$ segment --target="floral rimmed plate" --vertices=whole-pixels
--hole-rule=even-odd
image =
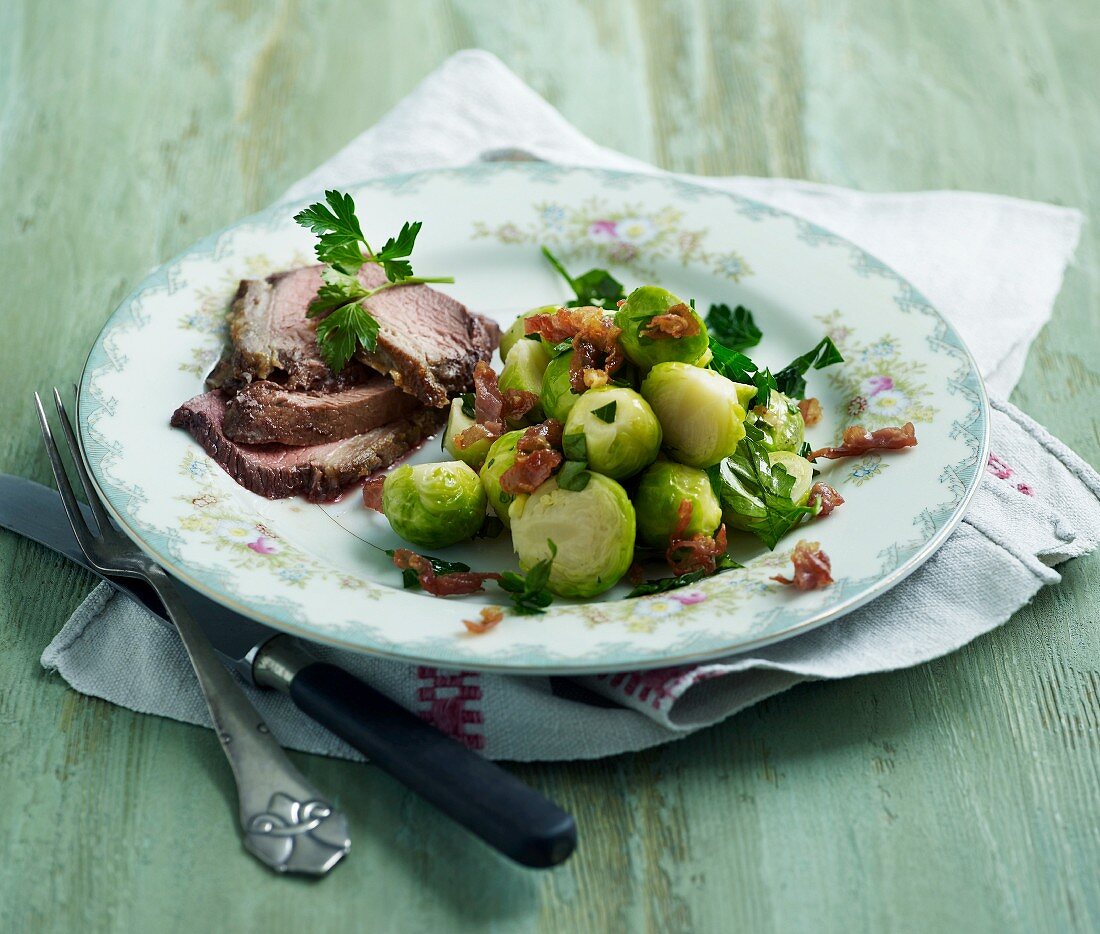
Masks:
[[[537,250],[545,243],[575,269],[605,264],[629,287],[654,281],[706,307],[711,301],[749,306],[766,336],[752,356],[780,367],[828,332],[846,357],[846,364],[810,374],[810,392],[821,399],[826,417],[808,433],[815,446],[831,442],[853,421],[871,428],[914,421],[920,443],[914,450],[825,463],[822,477],[840,490],[848,502],[832,516],[797,530],[771,554],[747,539],[732,550],[747,567],[662,596],[624,600],[625,586],[587,603],[557,601],[544,616],[509,616],[488,635],[470,636],[461,623],[484,604],[505,602],[495,587],[475,597],[444,600],[401,589],[401,575],[370,542],[385,548],[399,544],[383,518],[363,510],[357,490],[337,503],[318,507],[298,499],[270,502],[239,487],[183,432],[168,427],[176,405],[198,393],[225,340],[225,314],[239,278],[263,276],[311,260],[312,237],[291,220],[299,204],[273,207],[206,239],[151,274],[110,318],[90,353],[81,384],[78,422],[91,470],[117,521],[148,553],[191,586],[251,617],[316,641],[437,666],[538,673],[624,670],[684,663],[730,654],[806,631],[837,617],[892,587],[929,557],[958,523],[979,481],[987,447],[988,409],[980,377],[958,334],[910,284],[859,248],[812,224],[764,205],[668,178],[532,164],[489,164],[385,178],[350,187],[368,232],[388,233],[410,218],[425,222],[417,247],[417,270],[457,277],[447,292],[507,325],[519,311],[568,296]],[[833,560],[834,586],[799,594],[769,580],[789,567],[789,551],[800,537],[818,540]],[[506,536],[437,552],[481,570],[514,567]],[[413,460],[444,460],[435,439]]]

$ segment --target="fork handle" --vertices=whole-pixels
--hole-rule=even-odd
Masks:
[[[241,688],[217,655],[184,603],[173,580],[160,566],[151,564],[146,568],[146,578],[156,591],[180,635],[195,672],[215,730],[236,779],[244,847],[274,870],[323,875],[347,852],[350,843],[346,818],[295,768]]]

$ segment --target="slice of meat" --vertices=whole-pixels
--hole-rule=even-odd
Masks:
[[[500,332],[495,323],[484,317],[471,315],[462,303],[426,285],[409,285],[384,290],[366,300],[366,306],[379,324],[377,347],[372,353],[361,349],[357,355],[360,360],[393,380],[401,389],[433,407],[446,407],[454,394],[468,390],[472,383],[474,367],[479,360],[488,360],[499,342]],[[376,288],[387,280],[377,265],[363,265],[358,278],[369,288]]]
[[[321,265],[281,272],[262,280],[242,280],[229,314],[231,348],[207,379],[207,389],[238,389],[256,380],[271,379],[292,390],[337,389],[363,382],[369,367],[391,377],[398,386],[433,407],[446,407],[450,395],[470,389],[475,362],[489,359],[500,338],[499,326],[486,317],[470,314],[463,304],[423,284],[387,289],[367,301],[367,306],[381,326],[375,352],[364,351],[339,374],[333,375],[319,354],[314,323],[306,313],[321,284]],[[379,266],[368,264],[361,268],[359,278],[370,289],[387,281]]]
[[[323,385],[333,377],[320,355],[315,332],[315,324],[305,314],[321,283],[320,265],[280,272],[263,280],[242,280],[232,303],[228,318],[231,343],[231,350],[219,363],[207,379],[207,388],[240,387],[253,381],[277,377],[289,389],[313,389]]]
[[[227,406],[224,394],[214,391],[198,396],[181,405],[172,416],[171,424],[189,431],[209,455],[239,483],[255,493],[272,499],[301,494],[313,501],[333,500],[346,486],[393,463],[441,425],[444,413],[431,409],[421,409],[410,416],[350,438],[314,446],[294,447],[279,444],[243,445],[228,439],[221,428]]]
[[[296,446],[312,445],[352,437],[409,415],[421,406],[417,400],[397,388],[390,380],[372,373],[363,384],[333,391],[291,392],[270,381],[261,380],[246,387],[228,402],[223,425],[224,434],[234,442],[251,444],[278,443]]]

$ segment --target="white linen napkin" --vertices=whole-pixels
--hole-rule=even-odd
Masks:
[[[797,638],[740,656],[701,665],[574,680],[457,672],[384,661],[321,647],[317,654],[342,665],[486,756],[514,760],[593,758],[642,748],[685,736],[806,679],[832,679],[911,666],[947,653],[1001,624],[1043,586],[1060,580],[1055,564],[1095,549],[1100,525],[1100,475],[1034,422],[1003,400],[1019,379],[1029,345],[1047,320],[1083,222],[1078,211],[990,195],[950,192],[871,194],[792,180],[689,177],[693,181],[754,198],[801,215],[846,237],[904,274],[955,324],[974,352],[993,397],[992,459],[966,519],[934,557],[894,590],[836,622]],[[528,158],[656,173],[656,168],[594,144],[489,53],[468,50],[449,59],[382,120],[286,193],[287,200],[374,176],[488,159]],[[137,710],[208,726],[207,714],[179,638],[131,600],[103,584],[94,590],[42,654],[42,662],[79,691]],[[246,689],[286,747],[357,759],[356,752],[300,713],[282,695]]]

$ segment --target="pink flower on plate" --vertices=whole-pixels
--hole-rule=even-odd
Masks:
[[[685,607],[703,602],[707,599],[706,594],[700,591],[690,591],[683,594],[672,594],[671,597]]]
[[[617,226],[615,221],[605,219],[592,221],[588,228],[588,234],[591,239],[598,242],[606,242],[612,240],[617,239]]]
[[[879,393],[890,390],[894,388],[894,381],[890,376],[884,375],[876,375],[865,380],[862,387],[868,396],[873,396]]]
[[[278,550],[274,545],[267,537],[260,535],[256,540],[247,542],[247,547],[259,554],[266,555],[275,554]]]

